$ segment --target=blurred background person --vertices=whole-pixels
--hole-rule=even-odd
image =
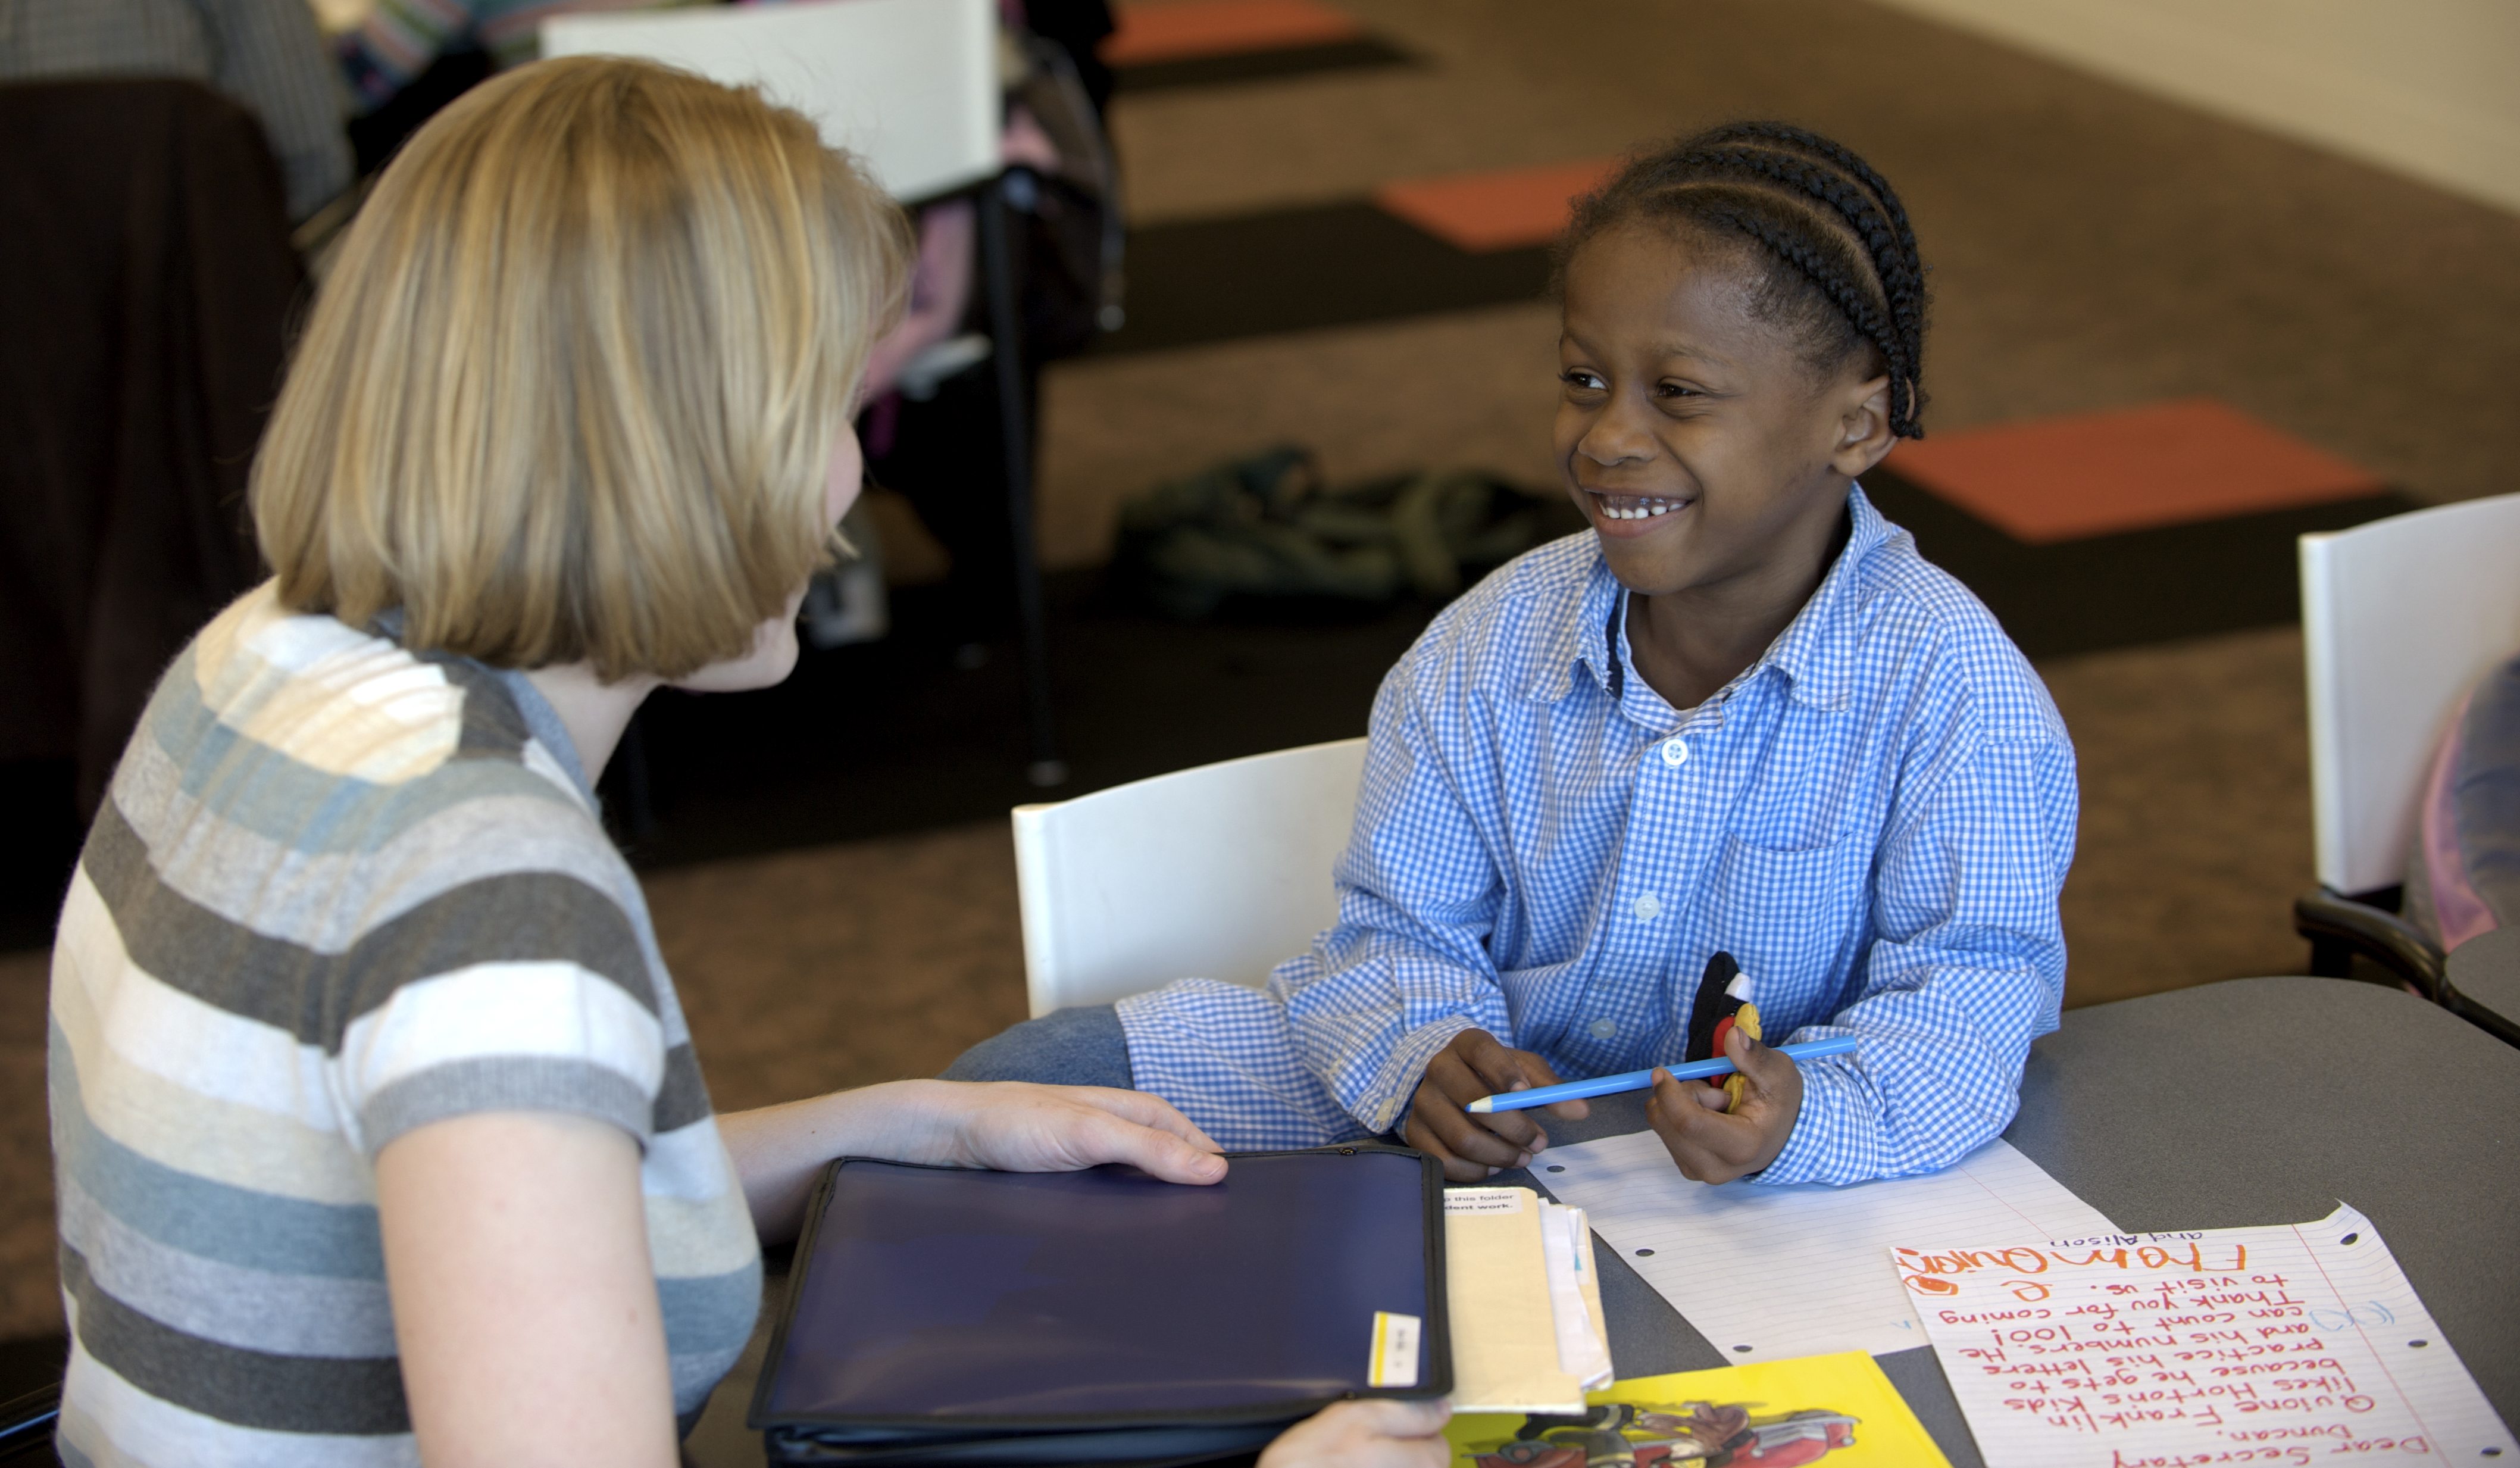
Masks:
[[[242,105],[258,119],[282,172],[291,218],[303,220],[346,188],[352,178],[352,154],[345,136],[342,93],[306,0],[0,0],[0,81],[75,77],[181,76],[202,80]]]

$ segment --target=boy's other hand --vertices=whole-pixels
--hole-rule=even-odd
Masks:
[[[1705,1183],[1723,1183],[1763,1170],[1780,1153],[1797,1120],[1804,1089],[1795,1061],[1735,1028],[1727,1038],[1726,1053],[1747,1082],[1737,1110],[1728,1113],[1726,1089],[1696,1081],[1679,1081],[1658,1067],[1647,1114],[1649,1123],[1686,1177]]]
[[[1468,1103],[1485,1096],[1560,1082],[1552,1069],[1537,1054],[1506,1047],[1486,1031],[1470,1030],[1459,1034],[1430,1064],[1418,1087],[1404,1136],[1408,1143],[1440,1159],[1449,1181],[1479,1181],[1499,1170],[1524,1166],[1550,1143],[1529,1110],[1473,1115],[1465,1110]],[[1587,1103],[1571,1100],[1545,1109],[1565,1120],[1588,1116]]]

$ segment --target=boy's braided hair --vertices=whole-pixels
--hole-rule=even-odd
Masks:
[[[1904,206],[1886,180],[1851,149],[1801,128],[1780,122],[1745,121],[1716,126],[1630,163],[1604,187],[1577,202],[1571,224],[1555,249],[1558,276],[1582,245],[1611,227],[1656,221],[1738,240],[1765,260],[1752,307],[1758,316],[1800,332],[1816,364],[1831,368],[1857,352],[1868,352],[1890,379],[1890,428],[1901,436],[1921,437],[1921,353],[1928,302],[1923,268]]]

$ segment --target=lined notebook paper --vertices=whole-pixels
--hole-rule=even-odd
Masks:
[[[2355,1461],[2520,1462],[2520,1448],[2480,1392],[2366,1217],[2343,1205],[2325,1220],[2297,1226],[2070,1238],[2039,1248],[1907,1246],[1894,1255],[1989,1468],[2176,1463]]]
[[[1890,1248],[1921,1238],[2034,1244],[2056,1238],[2113,1231],[2110,1221],[2000,1138],[1940,1174],[1844,1187],[1696,1184],[1684,1177],[1655,1134],[1641,1132],[1549,1149],[1533,1163],[1534,1175],[1564,1202],[1586,1210],[1594,1230],[1728,1358],[1745,1362],[1862,1349],[1875,1353],[1924,1346],[1929,1342],[1889,1259]]]

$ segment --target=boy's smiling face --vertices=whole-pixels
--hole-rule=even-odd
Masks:
[[[1834,540],[1847,481],[1887,453],[1886,379],[1869,377],[1861,358],[1835,370],[1815,370],[1791,330],[1753,313],[1759,278],[1744,250],[1681,231],[1632,225],[1607,231],[1583,244],[1566,267],[1554,450],[1566,486],[1596,529],[1613,573],[1632,591],[1655,596],[1693,592],[1728,602],[1806,599]]]

